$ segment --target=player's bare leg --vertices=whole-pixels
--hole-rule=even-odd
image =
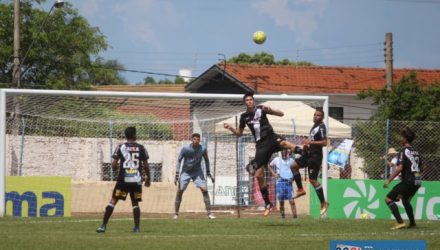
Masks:
[[[279,202],[280,204],[280,208],[281,218],[284,219],[285,219],[285,213],[284,200],[280,200]]]
[[[174,214],[173,219],[178,219],[179,215],[180,205],[182,200],[183,192],[185,191],[180,190],[180,184],[179,187],[176,193],[175,204],[175,216]]]
[[[255,175],[257,179],[263,199],[265,203],[265,207],[264,216],[268,216],[270,213],[272,209],[273,205],[270,201],[269,196],[269,192],[267,184],[265,183],[264,172],[265,168],[263,167],[261,167],[256,170]]]
[[[321,203],[321,208],[320,212],[321,216],[325,215],[327,211],[329,205],[327,201],[325,199],[322,186],[321,185],[317,180],[310,179],[310,183],[314,186],[316,193]]]
[[[290,199],[292,200],[289,200],[290,205],[293,218],[295,219],[298,218],[296,206],[294,199]]]
[[[298,189],[297,190],[296,195],[295,193],[294,199],[298,198],[305,195],[306,193],[303,187],[302,182],[301,175],[299,171],[299,165],[294,161],[292,169],[293,177],[294,180],[296,184]]]

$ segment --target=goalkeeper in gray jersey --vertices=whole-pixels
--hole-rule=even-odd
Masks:
[[[205,161],[206,171],[207,177],[211,178],[212,182],[216,180],[210,175],[209,160],[206,147],[200,145],[200,134],[194,133],[191,137],[192,143],[184,146],[181,150],[177,161],[176,168],[175,185],[178,185],[178,188],[175,200],[175,214],[173,218],[178,220],[180,205],[182,200],[182,196],[191,179],[200,190],[201,190],[209,219],[214,219],[215,217],[211,214],[210,200],[207,188],[207,182],[201,166],[202,157]],[[179,171],[182,166],[181,173]],[[181,164],[183,159],[183,165]]]

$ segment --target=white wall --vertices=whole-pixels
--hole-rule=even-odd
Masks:
[[[374,113],[376,111],[376,107],[372,105],[372,100],[370,99],[359,100],[355,95],[330,95],[329,98],[329,107],[343,107],[344,111],[343,115],[344,117],[344,123],[350,125],[357,119],[365,120],[370,118]]]

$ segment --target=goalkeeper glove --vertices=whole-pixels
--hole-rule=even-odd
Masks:
[[[176,172],[174,183],[176,186],[179,180],[179,174],[180,173]]]
[[[214,184],[215,182],[215,178],[211,175],[212,174],[208,172],[207,174],[207,178],[208,176]]]

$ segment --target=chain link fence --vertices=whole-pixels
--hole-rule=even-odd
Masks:
[[[407,127],[416,133],[416,138],[412,144],[416,150],[420,153],[422,161],[422,174],[424,180],[440,180],[440,170],[438,166],[440,166],[440,137],[438,130],[440,123],[436,122],[410,121],[399,121],[388,120],[384,121],[369,121],[359,122],[353,125],[353,135],[354,143],[349,167],[360,170],[364,173],[366,178],[373,179],[383,179],[388,177],[390,173],[390,169],[386,166],[386,160],[391,160],[388,151],[391,147],[398,151],[403,148],[399,141],[401,131]]]

